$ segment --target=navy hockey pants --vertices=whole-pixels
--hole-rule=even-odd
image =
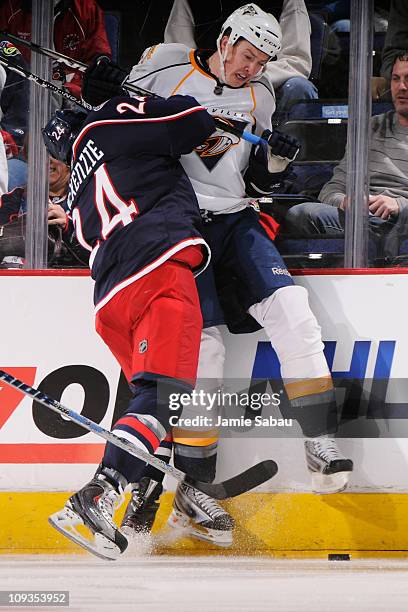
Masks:
[[[196,280],[205,328],[225,323],[224,311],[221,306],[217,291],[222,283],[234,276],[238,279],[240,288],[239,295],[240,302],[245,310],[274,293],[277,289],[294,284],[281,257],[274,244],[260,224],[257,212],[251,208],[247,208],[242,211],[230,214],[212,215],[209,221],[204,223],[202,231],[203,236],[211,248],[212,256],[210,265]]]

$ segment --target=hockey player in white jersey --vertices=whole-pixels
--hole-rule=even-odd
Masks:
[[[264,73],[265,64],[277,58],[281,43],[281,32],[277,20],[252,3],[233,11],[222,27],[215,52],[190,49],[180,44],[161,44],[146,50],[139,64],[132,69],[128,82],[165,97],[178,93],[193,95],[212,115],[226,119],[235,129],[250,131],[267,139],[272,146],[252,146],[240,137],[218,130],[201,146],[181,160],[195,190],[205,223],[203,233],[212,250],[212,264],[197,283],[204,322],[198,376],[222,381],[225,351],[218,325],[225,323],[239,333],[263,327],[278,356],[286,392],[305,437],[305,453],[314,491],[322,493],[338,492],[346,487],[353,463],[340,452],[333,437],[337,427],[337,412],[331,376],[324,356],[320,328],[309,306],[307,292],[303,287],[295,286],[274,244],[259,222],[258,214],[252,206],[254,199],[277,192],[298,150],[297,142],[279,132],[271,133],[271,117],[275,108],[274,90]],[[169,525],[182,525],[192,536],[226,546],[232,542],[233,519],[215,502],[181,483],[177,489]],[[175,465],[196,477],[213,479],[215,475],[216,439],[209,434],[192,440],[191,432],[178,431],[173,432]],[[136,488],[124,520],[125,526],[139,530],[151,526],[161,488],[158,475],[150,471]],[[218,293],[225,278],[233,279],[241,299],[243,318],[238,325],[231,324],[227,298],[221,306]],[[90,84],[101,84],[102,91],[106,81],[96,65],[88,75]]]

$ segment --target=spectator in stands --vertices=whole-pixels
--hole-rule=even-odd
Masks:
[[[68,266],[82,264],[81,267],[87,267],[88,254],[77,243],[69,226],[67,212],[67,199],[70,170],[68,166],[50,156],[49,167],[49,183],[48,224],[49,228],[48,245],[49,265],[54,267],[63,265]],[[0,268],[17,267],[23,267],[24,259],[24,222],[26,211],[26,185],[16,187],[11,191],[3,194],[0,198],[0,225],[2,229],[0,237]]]
[[[59,223],[65,225],[66,223],[66,217],[65,213],[68,209],[66,201],[67,197],[68,186],[70,175],[70,168],[58,160],[50,157],[49,164],[49,210],[57,210],[61,209],[64,213],[64,223]],[[3,192],[0,198],[0,209],[4,206],[5,202],[13,200],[14,204],[12,213],[25,213],[27,209],[26,198],[26,184],[15,185],[11,190]],[[54,219],[54,215],[49,215],[49,219]],[[55,216],[61,220],[61,214]]]
[[[350,0],[336,0],[329,3],[323,4],[323,8],[326,13],[329,22],[333,31],[336,32],[350,32]],[[385,32],[387,28],[388,13],[387,6],[387,2],[375,2],[374,21],[374,32]]]
[[[267,67],[267,72],[276,92],[277,104],[274,118],[287,109],[297,100],[304,99],[315,99],[319,96],[315,85],[308,79],[312,66],[310,39],[311,26],[304,0],[283,0],[281,13],[279,21],[282,31],[282,49],[278,59]],[[175,0],[166,28],[164,38],[164,43],[182,43],[189,47],[216,48],[216,35],[219,31],[220,26],[228,15],[243,4],[241,0],[220,3],[219,7],[211,13],[211,5],[183,0]],[[271,12],[271,1],[257,0],[257,5],[267,12]],[[204,34],[197,35],[199,26],[205,23]]]
[[[5,146],[3,136],[0,132],[0,204],[1,202],[1,196],[7,191],[8,179],[8,173],[7,160]]]
[[[21,75],[1,65],[0,68],[0,126],[2,131],[8,134],[3,134],[6,145],[8,158],[18,156],[18,148],[23,145],[24,139],[28,126],[29,98],[29,83],[27,79]],[[20,52],[14,44],[4,39],[0,40],[0,58],[4,58],[8,63],[24,69],[28,69],[27,63]]]
[[[94,0],[61,0],[55,5],[54,28],[54,44],[57,51],[88,64],[96,57],[100,55],[111,57],[111,50],[105,29],[103,12]],[[26,40],[31,40],[31,0],[1,0],[0,5],[0,29],[8,32]],[[79,72],[70,72],[65,71],[66,87],[79,98],[82,80]],[[26,60],[30,62],[30,50],[21,44],[20,50]],[[61,74],[61,70],[57,70],[55,75],[57,79]]]
[[[408,233],[408,55],[408,50],[402,53],[395,59],[392,71],[391,86],[391,93],[395,110],[371,118],[371,139],[369,155],[370,196],[368,204],[370,229],[376,236],[380,232],[384,237],[383,247],[385,256],[394,257],[398,254],[398,249],[400,238]],[[285,216],[284,229],[289,233],[294,234],[343,236],[344,226],[344,212],[347,208],[346,185],[347,152],[335,170],[332,178],[321,190],[319,197],[323,203],[303,203],[290,208]]]
[[[68,166],[62,162],[50,156],[49,165],[49,223],[52,225],[56,223],[62,224],[59,215],[50,214],[55,208],[62,209],[65,213],[68,209],[67,202],[68,186],[70,178],[70,170]],[[64,226],[66,223],[66,215],[64,215]]]
[[[7,179],[5,185],[0,194],[13,190],[17,186],[26,184],[27,180],[26,162],[23,158],[24,141],[27,133],[29,105],[29,81],[21,75],[0,64],[0,130],[5,147],[5,151],[7,159]],[[21,68],[28,69],[27,65],[20,51],[10,42],[3,39],[0,43],[0,58],[5,58],[7,62]]]
[[[387,31],[382,56],[381,77],[373,77],[372,82],[372,96],[374,100],[378,100],[384,96],[388,91],[391,77],[391,73],[395,58],[399,54],[404,50],[408,48],[408,4],[407,0],[391,0],[391,6]]]

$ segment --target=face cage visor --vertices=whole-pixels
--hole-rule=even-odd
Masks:
[[[86,114],[80,114],[77,116],[72,116],[70,122],[66,117],[62,116],[63,111],[57,111],[55,115],[42,130],[44,143],[50,155],[56,159],[68,165],[69,165],[72,152],[72,146],[85,120]]]

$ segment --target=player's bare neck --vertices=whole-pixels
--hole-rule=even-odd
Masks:
[[[219,57],[217,52],[215,52],[208,58],[207,63],[210,73],[219,79],[221,75],[220,68],[220,62]]]

